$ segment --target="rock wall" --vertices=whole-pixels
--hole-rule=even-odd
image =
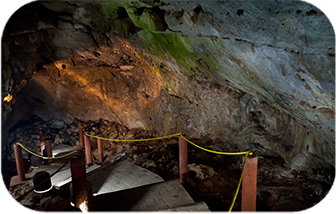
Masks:
[[[13,101],[2,103],[3,147],[10,129],[19,121],[37,115],[57,129],[69,124],[76,118],[83,121],[103,119],[120,123],[130,128],[143,128],[163,135],[182,132],[191,138],[203,139],[202,145],[228,151],[252,150],[259,155],[283,159],[287,169],[304,170],[309,168],[334,166],[335,152],[334,126],[335,68],[334,32],[330,23],[323,13],[313,6],[300,1],[201,1],[197,2],[173,1],[95,1],[91,2],[71,1],[33,2],[23,7],[12,16],[5,29],[2,40],[2,97],[13,94]]]

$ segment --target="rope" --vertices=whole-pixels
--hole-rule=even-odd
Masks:
[[[245,155],[245,157],[241,175],[240,178],[232,203],[230,207],[229,212],[231,212],[234,205],[237,197],[238,195],[242,180],[244,171],[245,169],[247,158],[248,156],[253,155],[253,152],[249,151],[241,152],[235,152],[233,153],[216,151],[204,148],[192,142],[183,136],[182,133],[179,133],[161,137],[144,139],[127,140],[113,139],[105,138],[97,136],[91,135],[85,132],[84,128],[81,126],[82,129],[85,135],[90,137],[99,139],[111,141],[128,142],[150,141],[153,140],[168,138],[176,136],[180,136],[189,143],[198,148],[208,152],[217,154],[226,155]]]
[[[233,153],[216,151],[204,148],[192,142],[183,136],[182,133],[178,133],[161,137],[142,139],[125,140],[119,139],[115,139],[105,138],[88,134],[81,125],[80,125],[85,135],[92,138],[100,139],[109,141],[124,142],[134,142],[149,141],[168,138],[176,136],[180,136],[189,143],[198,148],[208,152],[217,154],[226,155],[245,155],[245,157],[241,175],[240,178],[232,203],[230,207],[229,212],[231,212],[237,198],[241,184],[245,167],[246,165],[247,158],[248,156],[253,154],[253,153],[249,151],[241,152],[237,152]],[[45,157],[41,155],[35,153],[31,151],[25,146],[18,142],[17,145],[21,146],[23,149],[35,156],[45,159],[58,159],[66,157],[70,155],[79,152],[76,150],[74,151],[59,157]],[[57,170],[53,174],[53,175],[57,173],[72,157],[59,169]]]
[[[234,205],[237,197],[238,195],[239,190],[241,185],[242,180],[244,171],[249,153],[246,153],[245,156],[244,162],[243,166],[242,171],[238,185],[234,198],[230,207],[229,212],[231,212]]]
[[[25,147],[31,150],[39,150],[40,148],[41,147],[36,147],[34,148],[26,146]]]
[[[24,196],[25,197],[36,188],[36,189],[46,182],[47,181],[62,169],[73,157],[73,156],[69,158],[63,165],[50,175],[50,177],[45,179],[46,180],[44,180],[39,184],[35,187],[32,188],[27,192],[23,195],[22,195],[15,200],[19,201],[23,200]]]
[[[208,152],[217,154],[230,155],[241,155],[245,154],[252,155],[253,153],[249,151],[243,152],[238,152],[234,153],[224,152],[215,151],[208,149],[202,147],[192,142],[187,139],[181,134],[180,135],[181,137],[194,146],[198,148]]]
[[[129,140],[115,139],[104,138],[102,137],[89,135],[89,134],[86,133],[84,134],[90,137],[104,140],[112,141],[123,142],[132,142],[149,141],[161,139],[168,138],[180,135],[181,133],[174,134],[166,136],[153,138],[143,139],[133,139]]]
[[[19,143],[15,143],[20,146],[25,150],[31,154],[41,158],[44,159],[58,159],[66,157],[72,154],[78,153],[77,152],[77,150],[71,152],[61,156],[55,157],[45,157],[41,155],[35,153],[31,151],[25,146],[22,144],[18,142]]]
[[[124,140],[120,139],[115,139],[105,138],[88,134],[84,129],[81,125],[81,127],[85,135],[90,137],[93,138],[105,140],[109,141],[128,142],[133,142],[148,141],[161,139],[168,138],[176,136],[180,136],[188,142],[196,147],[205,151],[218,154],[229,155],[243,155],[245,154],[252,155],[253,153],[249,151],[243,152],[238,152],[234,153],[224,152],[215,151],[208,149],[202,147],[196,144],[185,138],[182,134],[183,133],[178,133],[170,135],[160,137],[143,139]]]
[[[253,153],[249,151],[243,152],[230,153],[226,152],[222,152],[210,150],[202,147],[192,142],[187,139],[181,134],[180,136],[188,142],[198,148],[211,153],[226,155],[240,155],[245,154],[245,157],[243,166],[242,171],[239,182],[237,187],[236,192],[229,210],[229,212],[231,212],[234,205],[237,197],[238,195],[242,180],[244,171],[246,164],[247,158],[249,155],[253,155]]]
[[[132,142],[149,141],[161,139],[168,138],[181,135],[181,133],[178,133],[174,134],[161,137],[152,138],[142,139],[132,139],[128,140],[116,139],[105,138],[97,136],[91,135],[86,132],[85,131],[83,127],[81,126],[83,131],[85,135],[93,138],[105,140],[109,141],[126,142]]]
[[[31,150],[40,150],[42,146],[45,146],[43,145],[39,146],[34,146],[34,149],[33,147],[25,146],[27,148]],[[46,141],[44,142],[46,142],[50,141],[48,140]]]

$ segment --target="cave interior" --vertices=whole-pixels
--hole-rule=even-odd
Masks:
[[[312,207],[325,198],[333,184],[335,173],[335,38],[333,27],[325,14],[313,5],[302,1],[236,1],[119,0],[106,1],[94,0],[89,1],[39,1],[28,3],[17,10],[9,19],[2,33],[2,88],[2,133],[1,154],[3,180],[10,193],[18,197],[26,186],[9,187],[10,178],[17,174],[13,146],[17,141],[34,148],[40,146],[39,137],[40,130],[53,146],[58,144],[79,145],[79,123],[91,135],[112,139],[145,139],[181,133],[194,143],[210,150],[232,152],[250,151],[258,156],[257,211],[303,210]],[[241,156],[229,156],[209,153],[189,144],[188,148],[189,180],[185,187],[194,200],[205,201],[211,211],[226,211],[229,207],[240,176],[243,163]],[[125,142],[104,141],[104,162],[119,154],[129,161],[156,173],[166,180],[179,178],[178,139],[174,137],[155,141]],[[23,204],[32,209],[43,210],[43,206],[31,202]],[[23,151],[25,170],[29,170],[28,152]],[[91,139],[94,162],[97,162],[95,140]],[[240,211],[240,192],[233,210]],[[65,206],[57,209],[70,210]]]

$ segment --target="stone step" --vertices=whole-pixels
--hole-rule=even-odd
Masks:
[[[87,173],[87,180],[90,181],[93,195],[93,211],[179,211],[209,211],[205,203],[195,203],[193,200],[178,180],[172,180],[164,182],[162,178],[156,174],[148,170],[138,166],[126,160],[122,160],[115,162],[110,162],[103,166],[95,165],[88,166],[86,169]],[[63,187],[71,182],[70,163],[68,163],[61,171],[54,175],[51,179],[54,186]],[[52,163],[54,164],[42,166],[33,170],[31,173],[26,174],[27,182],[31,182],[32,175],[40,171],[46,171],[51,174],[57,170],[63,163]],[[17,182],[12,177],[11,185]]]
[[[154,173],[144,168],[138,166],[126,160],[122,160],[113,164],[106,165],[99,168],[87,174],[87,180],[91,182],[92,191],[94,195],[98,195],[103,194],[129,189],[152,184],[159,183],[164,181],[161,177]]]
[[[126,160],[122,160],[114,163],[108,163],[102,166],[98,165],[91,165],[86,167],[87,176],[87,180],[91,182],[92,192],[96,195],[119,191],[123,190],[151,184],[159,183],[164,181],[161,177],[154,173],[148,170],[131,163]],[[50,165],[44,165],[34,169],[30,172],[26,174],[25,173],[26,181],[22,182],[19,181],[18,176],[12,176],[10,183],[10,187],[20,183],[31,182],[32,177],[38,172],[43,171],[47,171],[51,175],[64,164],[62,163],[53,163]],[[52,185],[56,187],[61,187],[68,184],[72,181],[70,169],[70,161],[56,174],[51,178]]]
[[[181,207],[172,208],[164,210],[158,210],[161,212],[169,212],[173,211],[182,212],[198,212],[196,211],[205,212],[210,212],[210,210],[206,203],[204,202],[198,202],[191,204],[187,205],[179,206]]]
[[[186,205],[194,204],[194,201],[183,187],[178,180],[172,180],[161,183],[144,186],[112,193],[97,195],[99,196],[94,197],[94,206],[92,211],[152,211],[167,210],[173,208],[177,209],[179,207]]]
[[[53,163],[50,165],[43,165],[37,168],[35,168],[31,169],[31,171],[25,174],[26,180],[22,182],[19,179],[17,175],[12,177],[10,181],[10,186],[14,186],[21,183],[32,182],[32,178],[37,172],[44,171],[48,172],[51,175],[63,165],[65,163]],[[69,162],[56,174],[52,177],[51,176],[51,181],[53,186],[60,187],[70,182],[71,182],[70,162]],[[88,173],[100,167],[99,165],[92,165],[86,167],[86,172]]]

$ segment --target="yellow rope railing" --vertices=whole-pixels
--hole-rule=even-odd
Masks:
[[[85,135],[90,137],[93,138],[105,140],[109,141],[124,142],[133,142],[150,141],[155,140],[168,138],[176,136],[180,136],[188,142],[198,148],[211,153],[226,155],[246,155],[244,154],[252,155],[253,153],[249,151],[243,152],[237,152],[233,153],[225,152],[214,151],[209,149],[204,148],[192,142],[183,136],[182,133],[178,133],[170,135],[160,137],[143,139],[131,139],[127,140],[123,139],[117,139],[105,138],[88,134],[84,129],[81,125],[81,127]]]
[[[249,151],[241,152],[235,152],[233,153],[216,151],[204,148],[192,142],[183,136],[182,133],[178,133],[161,137],[152,138],[142,139],[125,140],[117,139],[104,138],[102,137],[91,135],[85,132],[84,128],[81,125],[82,131],[83,129],[84,134],[90,137],[104,140],[122,142],[133,142],[148,141],[161,139],[168,138],[176,136],[180,136],[189,143],[198,148],[208,152],[217,154],[226,155],[245,155],[245,157],[241,175],[232,203],[230,207],[229,212],[231,212],[235,203],[236,199],[238,195],[242,180],[244,171],[245,169],[247,158],[248,156],[253,155],[253,152]]]
[[[247,158],[249,155],[253,155],[253,152],[248,151],[244,152],[237,152],[233,153],[225,152],[214,151],[209,149],[204,148],[194,143],[187,139],[181,134],[180,136],[184,139],[189,143],[198,148],[208,152],[217,154],[226,155],[243,155],[244,153],[245,157],[244,162],[241,175],[240,178],[235,194],[233,200],[229,209],[229,212],[231,212],[235,203],[236,199],[238,195],[242,180],[244,171],[245,169]]]
[[[205,151],[212,153],[226,155],[246,155],[244,154],[252,155],[253,153],[249,151],[243,152],[237,152],[233,153],[225,152],[214,151],[209,149],[204,148],[192,142],[187,139],[181,134],[180,136],[188,142],[194,146]]]
[[[35,153],[31,151],[25,146],[22,144],[18,142],[19,143],[15,143],[20,146],[29,153],[36,156],[41,158],[44,159],[48,160],[51,159],[58,159],[63,158],[76,153],[79,151],[76,150],[61,156],[53,157],[45,157],[41,155]]]
[[[43,147],[45,145],[38,146],[34,146],[35,148],[30,147],[25,145],[26,148],[32,150],[40,150],[42,146]],[[50,140],[46,140],[45,143],[46,143]]]
[[[242,180],[244,171],[249,153],[246,153],[245,156],[244,162],[241,175],[240,178],[236,192],[229,210],[229,212],[231,212],[235,203],[236,199],[238,195]]]
[[[115,139],[105,138],[97,136],[91,135],[85,132],[83,128],[83,130],[84,134],[92,138],[94,138],[104,140],[110,141],[123,142],[135,142],[146,141],[150,141],[155,140],[168,138],[181,135],[181,133],[174,134],[161,137],[152,138],[142,139],[132,139],[128,140],[122,139]]]
[[[183,136],[182,133],[178,133],[161,137],[142,139],[129,139],[131,140],[115,139],[105,138],[88,134],[89,133],[85,132],[84,128],[81,126],[82,129],[85,135],[90,137],[93,138],[110,141],[123,142],[134,142],[149,141],[163,139],[172,137],[176,136],[180,136],[181,137],[189,143],[198,148],[211,153],[225,155],[245,155],[244,163],[243,164],[242,171],[238,185],[232,203],[230,207],[229,212],[231,212],[237,198],[241,184],[245,167],[246,165],[247,158],[249,155],[253,155],[253,153],[249,151],[241,152],[235,152],[233,153],[216,151],[204,148],[192,142]],[[73,151],[64,155],[56,157],[45,157],[41,155],[35,153],[31,151],[27,147],[22,144],[18,142],[17,145],[21,146],[23,149],[35,156],[45,159],[58,159],[63,158],[76,153],[79,151],[77,150]]]

